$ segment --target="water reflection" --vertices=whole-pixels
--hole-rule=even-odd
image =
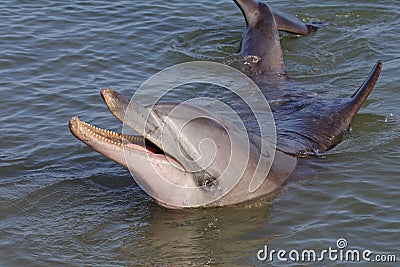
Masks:
[[[147,225],[143,228],[142,239],[138,249],[137,237],[125,240],[121,254],[125,262],[134,262],[142,264],[172,264],[187,265],[236,264],[240,265],[240,257],[247,254],[252,257],[259,243],[264,243],[273,237],[255,235],[258,229],[265,227],[272,207],[271,202],[274,196],[270,196],[254,200],[244,204],[228,207],[210,209],[168,210],[153,204],[149,207]]]

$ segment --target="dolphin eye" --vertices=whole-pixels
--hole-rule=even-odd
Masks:
[[[214,182],[212,180],[208,179],[207,179],[203,181],[203,186],[209,188],[215,187],[214,186]]]
[[[198,180],[198,183],[200,187],[208,191],[212,191],[216,188],[218,183],[216,179],[206,172],[204,171],[200,171],[202,172],[197,172],[195,175]]]

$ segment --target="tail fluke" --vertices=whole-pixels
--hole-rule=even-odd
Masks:
[[[298,18],[291,15],[283,12],[276,9],[272,9],[273,14],[277,25],[278,30],[280,30],[295,34],[304,35],[306,35],[312,32],[314,32],[318,30],[318,26],[308,25],[306,24],[300,20]]]
[[[258,1],[250,0],[234,0],[234,1],[241,10],[246,21],[246,26],[250,26],[255,24],[257,21],[259,17],[259,8]]]
[[[315,25],[308,25],[303,22],[296,17],[276,9],[270,8],[276,23],[277,29],[280,30],[295,34],[306,35],[317,30],[319,27]],[[241,10],[246,20],[246,25],[251,27],[255,25],[258,21],[262,12],[260,10],[260,4],[258,1],[250,0],[234,0]]]

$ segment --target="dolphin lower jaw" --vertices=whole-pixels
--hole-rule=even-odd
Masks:
[[[80,121],[78,117],[73,117],[69,123],[69,128],[72,134],[84,143],[92,148],[101,154],[102,154],[123,166],[126,167],[125,161],[123,157],[123,153],[122,135],[114,133],[98,128],[87,123],[82,121]]]
[[[209,192],[205,191],[203,186],[198,184],[196,177],[201,173],[186,171],[182,165],[177,160],[170,156],[165,154],[162,150],[142,136],[126,135],[99,128],[88,123],[82,121],[77,117],[73,117],[69,123],[70,130],[74,136],[104,156],[114,161],[130,171],[132,175],[136,178],[136,182],[151,196],[156,203],[167,208],[176,209],[191,207],[207,206],[195,203],[212,203],[215,198],[215,192]]]
[[[148,188],[154,188],[153,195],[162,194],[164,190],[160,190],[157,178],[164,178],[169,177],[172,183],[177,183],[183,186],[190,186],[190,180],[188,175],[178,161],[167,155],[152,143],[146,142],[145,138],[141,136],[125,135],[102,129],[85,122],[80,121],[78,117],[74,117],[69,121],[69,126],[71,133],[84,143],[103,155],[128,169],[138,178],[140,183],[148,185]],[[152,177],[149,180],[141,178],[142,177]],[[174,208],[170,204],[167,208]],[[133,161],[134,165],[128,163]],[[165,197],[160,197],[160,199],[165,199]]]

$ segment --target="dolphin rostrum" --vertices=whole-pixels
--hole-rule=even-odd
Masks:
[[[243,60],[238,62],[236,67],[248,75],[261,89],[271,102],[272,110],[275,118],[277,139],[275,143],[266,141],[266,151],[261,148],[262,140],[255,135],[245,133],[237,125],[214,114],[203,108],[188,104],[160,103],[150,106],[139,105],[111,89],[102,89],[101,95],[112,114],[140,135],[126,135],[104,130],[73,117],[69,124],[71,132],[80,140],[98,152],[130,170],[136,180],[158,204],[170,208],[221,206],[242,202],[271,193],[283,183],[295,168],[299,158],[325,152],[338,144],[349,129],[351,121],[372,90],[378,79],[383,64],[379,60],[367,78],[358,90],[347,98],[330,101],[322,100],[299,93],[290,80],[286,78],[278,30],[305,36],[318,30],[318,26],[308,25],[294,17],[274,9],[263,3],[251,0],[234,0],[241,10],[246,20],[246,26],[241,43],[240,56]],[[254,183],[256,177],[261,178],[261,183]],[[241,118],[246,121],[246,114],[241,114]]]

